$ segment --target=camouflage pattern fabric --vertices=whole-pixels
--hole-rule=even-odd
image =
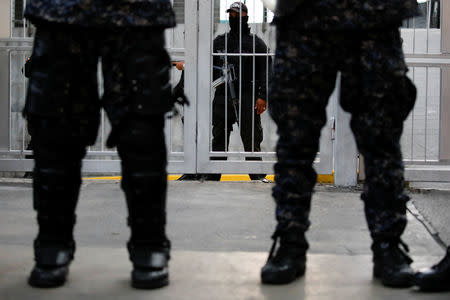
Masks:
[[[159,245],[167,240],[164,230],[166,220],[165,209],[167,176],[166,172],[167,158],[164,130],[165,119],[164,115],[173,105],[170,81],[170,59],[164,47],[164,31],[159,28],[139,28],[87,29],[75,27],[42,26],[37,27],[32,57],[31,75],[24,113],[27,117],[30,133],[33,137],[35,160],[33,195],[39,221],[39,230],[38,240],[71,240],[74,221],[74,213],[81,181],[81,162],[86,153],[86,146],[95,144],[100,118],[100,107],[104,108],[113,128],[106,144],[110,147],[116,146],[122,163],[122,187],[125,192],[129,214],[128,223],[132,230],[131,241],[142,244]],[[101,58],[104,81],[104,96],[99,100],[97,77],[98,59]]]
[[[122,0],[118,1],[102,0],[28,0],[25,11],[25,17],[35,23],[40,22],[46,22],[59,23],[89,27],[111,27],[144,26],[158,27],[167,28],[175,26],[175,17],[170,0]]]
[[[59,126],[54,130],[74,130],[69,136],[82,138],[86,146],[95,143],[98,126],[100,107],[103,106],[111,122],[113,131],[109,139],[109,146],[114,146],[114,130],[132,116],[141,117],[149,117],[163,114],[173,107],[173,98],[169,81],[170,59],[164,47],[164,35],[162,29],[141,29],[123,28],[119,30],[86,30],[82,29],[60,30],[44,27],[38,27],[33,50],[33,63],[24,113],[28,119],[40,119],[45,118],[60,119],[70,123],[66,129]],[[98,57],[101,57],[104,80],[104,95],[100,101],[98,94],[97,75]]]
[[[340,103],[344,110],[352,114],[351,125],[359,150],[365,158],[366,180],[363,196],[368,225],[374,240],[392,239],[399,238],[406,225],[406,202],[409,198],[404,194],[403,164],[399,141],[403,130],[403,122],[415,104],[416,91],[414,86],[407,76],[407,68],[404,58],[399,30],[395,27],[388,30],[345,33],[305,32],[277,26],[277,46],[269,109],[272,117],[278,126],[279,140],[277,146],[278,161],[275,166],[276,184],[273,190],[273,196],[276,202],[277,232],[306,231],[310,224],[309,217],[311,198],[317,175],[313,168],[313,163],[319,148],[320,131],[327,121],[326,110],[328,99],[335,87],[337,71],[341,71],[341,98]]]
[[[418,6],[416,0],[320,0],[315,1],[297,0],[278,0],[276,15],[274,19],[274,23],[279,24],[283,23],[299,30],[330,31],[353,30],[361,30],[387,28],[400,25],[402,20],[418,15]]]

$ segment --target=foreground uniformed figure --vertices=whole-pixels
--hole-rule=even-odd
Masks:
[[[415,283],[421,290],[434,292],[437,291],[450,291],[450,247],[448,247],[445,257],[438,263],[429,268],[424,269],[419,271],[415,276]]]
[[[312,165],[318,151],[320,132],[326,121],[326,105],[335,86],[337,71],[341,72],[342,81],[340,103],[343,109],[352,114],[351,127],[359,150],[365,158],[366,182],[361,198],[364,202],[366,218],[373,242],[373,275],[385,285],[395,287],[408,287],[412,285],[414,273],[410,266],[412,261],[405,252],[409,248],[400,240],[406,225],[406,202],[410,199],[404,192],[404,172],[399,141],[403,130],[403,123],[414,106],[417,91],[408,77],[399,30],[402,20],[417,15],[417,4],[415,0],[327,0],[323,1],[279,0],[274,21],[277,27],[277,47],[270,95],[271,103],[269,110],[278,127],[279,139],[277,146],[278,161],[275,167],[276,185],[273,190],[276,207],[277,226],[273,237],[274,243],[267,262],[261,273],[263,283],[276,284],[289,283],[305,273],[308,243],[304,235],[310,225],[309,215],[312,195],[317,176]]]
[[[64,284],[75,250],[73,230],[76,219],[75,213],[81,181],[81,162],[86,153],[86,147],[95,143],[99,124],[100,108],[104,108],[112,125],[112,131],[106,144],[110,147],[117,147],[122,163],[122,188],[125,193],[129,215],[128,224],[131,230],[131,237],[127,246],[133,266],[132,285],[137,288],[157,288],[168,284],[168,266],[170,243],[165,234],[166,212],[166,153],[164,137],[164,114],[171,109],[173,103],[169,79],[170,59],[164,48],[164,29],[175,26],[174,14],[169,0],[117,1],[76,0],[70,1],[43,0],[29,0],[24,14],[37,26],[33,52],[33,63],[25,110],[34,144],[35,165],[33,187],[34,206],[37,211],[39,231],[34,243],[35,265],[29,278],[29,284],[36,287],[56,287]],[[104,77],[104,96],[99,100],[97,81],[97,67],[100,58]]]

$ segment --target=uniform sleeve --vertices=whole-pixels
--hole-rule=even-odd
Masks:
[[[213,59],[213,82],[223,76],[221,70],[214,68],[215,67],[222,67],[223,63],[221,57],[214,54]],[[213,53],[218,53],[225,52],[224,45],[225,47],[225,39],[224,35],[220,35],[214,39],[213,44]],[[216,94],[222,94],[224,93],[224,89],[223,85],[216,89]]]
[[[255,73],[256,78],[255,79],[255,89],[257,98],[261,98],[262,99],[267,100],[267,83],[269,76],[270,78],[271,70],[272,60],[271,56],[256,56]],[[255,53],[268,53],[268,49],[266,45],[263,40],[256,36],[255,39]]]

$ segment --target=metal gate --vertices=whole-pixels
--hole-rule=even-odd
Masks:
[[[244,1],[249,9],[249,21],[251,32],[260,38],[267,46],[268,50],[263,53],[255,51],[246,52],[241,49],[235,53],[219,52],[213,48],[216,36],[229,32],[225,10],[236,0],[173,0],[177,12],[178,26],[166,32],[167,48],[174,61],[185,60],[184,91],[192,105],[178,108],[183,113],[167,120],[166,135],[170,173],[239,173],[270,174],[276,159],[274,150],[277,138],[276,127],[266,112],[261,115],[263,138],[258,151],[254,140],[249,150],[244,148],[240,135],[242,129],[235,123],[229,141],[224,141],[225,146],[222,151],[213,150],[213,102],[218,83],[214,74],[214,59],[221,58],[226,62],[220,66],[228,70],[227,61],[237,61],[237,65],[248,59],[255,61],[265,60],[264,68],[269,69],[275,46],[275,30],[270,24],[272,14],[263,8],[259,0]],[[450,55],[450,1],[428,0],[419,2],[424,15],[405,22],[402,34],[407,63],[410,67],[410,75],[418,87],[418,102],[413,112],[405,123],[405,130],[402,139],[402,148],[406,165],[406,178],[410,181],[450,181]],[[28,25],[17,11],[19,1],[11,0],[10,37],[0,38],[0,120],[0,172],[31,171],[34,162],[26,157],[32,152],[26,148],[30,139],[21,113],[24,103],[27,82],[22,73],[23,64],[31,51],[34,29]],[[338,106],[339,80],[337,88],[330,100],[327,110],[329,121],[323,130],[315,166],[319,174],[334,174],[335,182],[351,184],[356,182],[357,154],[352,135],[348,127],[348,117]],[[97,142],[89,150],[83,165],[84,172],[106,174],[120,172],[120,163],[115,149],[105,149],[105,140],[109,132],[109,123],[103,114]],[[254,80],[250,88],[237,80],[235,84],[235,98],[239,104],[237,114],[242,117],[242,104],[245,88],[249,88],[253,101],[256,101]],[[182,73],[173,67],[172,76],[174,86],[179,81]],[[231,96],[228,81],[224,80],[226,98]],[[224,114],[227,121],[227,114],[234,113],[225,109]],[[270,100],[266,94],[267,105],[270,106]]]
[[[265,10],[260,0],[240,1],[247,6],[251,36],[246,38],[241,30],[243,25],[241,20],[238,41],[233,47],[228,45],[232,40],[226,11],[235,0],[222,0],[220,1],[199,1],[198,78],[198,155],[197,172],[202,173],[234,173],[273,174],[273,165],[276,160],[275,149],[277,139],[276,126],[269,116],[267,110],[260,115],[263,139],[260,143],[257,131],[260,132],[258,114],[243,110],[253,110],[257,100],[257,91],[268,86],[270,69],[275,47],[275,28],[269,24],[272,18],[271,13]],[[329,124],[323,129],[320,145],[320,149],[315,162],[315,168],[319,174],[333,174],[333,134],[337,97],[335,92],[328,107]],[[260,98],[266,100],[266,105],[270,107],[270,99],[266,88]],[[262,40],[266,47],[264,52],[256,44]],[[247,77],[242,73],[253,68],[252,75]],[[232,131],[228,141],[227,132],[232,126]],[[260,84],[261,76],[266,84]],[[213,46],[221,43],[226,47]]]
[[[17,5],[25,5],[25,1],[19,2],[12,0],[10,4],[10,36],[0,39],[0,101],[0,172],[24,172],[33,170],[33,161],[29,156],[33,152],[28,146],[31,138],[27,131],[26,121],[22,116],[21,112],[24,106],[28,80],[24,77],[23,70],[25,61],[31,54],[35,28],[23,19],[22,8]],[[197,90],[196,81],[197,73],[194,68],[186,68],[185,92],[191,102],[191,107],[177,107],[182,113],[171,118],[167,118],[165,131],[169,165],[168,166],[168,173],[196,173],[196,98]],[[173,61],[186,60],[186,65],[195,66],[197,59],[197,24],[196,19],[197,1],[185,1],[185,11],[194,13],[186,17],[186,22],[182,22],[175,28],[166,31],[166,47]],[[87,155],[83,162],[83,172],[107,174],[119,173],[121,169],[119,157],[115,149],[107,149],[105,145],[106,139],[110,131],[110,125],[103,111],[97,142],[88,149]],[[180,79],[181,73],[173,67],[172,72],[172,82],[174,86]],[[99,94],[103,94],[102,83],[102,75],[99,70]]]
[[[406,166],[406,181],[433,181],[437,182],[450,181],[450,137],[448,133],[450,128],[450,91],[449,87],[450,77],[450,2],[445,0],[429,0],[425,1],[418,1],[422,15],[404,22],[404,27],[401,31],[404,42],[404,49],[407,63],[410,68],[409,76],[414,81],[418,92],[416,104],[412,112],[404,124],[404,132],[401,142],[404,159]]]
[[[271,173],[275,159],[274,149],[277,137],[275,125],[269,117],[267,112],[263,114],[262,121],[265,138],[262,145],[262,151],[257,153],[253,151],[245,152],[239,143],[238,126],[234,129],[228,151],[219,152],[211,150],[211,122],[213,86],[212,77],[212,47],[213,35],[227,31],[228,25],[220,22],[221,7],[228,7],[233,1],[175,0],[174,6],[177,11],[178,27],[166,31],[167,49],[173,61],[185,60],[184,81],[184,91],[192,105],[178,108],[182,113],[166,121],[166,136],[169,164],[168,169],[169,173]],[[34,32],[34,28],[24,20],[17,2],[11,0],[11,36],[0,40],[0,62],[3,67],[0,76],[0,81],[3,86],[0,105],[0,172],[30,171],[33,167],[33,160],[28,157],[33,151],[27,147],[31,138],[27,132],[26,123],[21,114],[25,99],[27,83],[22,71],[25,60],[31,54]],[[120,172],[120,163],[116,150],[105,148],[105,142],[111,127],[103,111],[97,142],[89,148],[83,164],[83,172],[107,174]],[[324,129],[321,144],[321,151],[316,160],[316,167],[320,174],[332,174],[332,131],[334,127],[333,118],[336,103],[331,101],[329,107],[330,125]],[[270,17],[259,1],[247,1],[247,5],[254,11],[257,5],[261,8],[260,12],[265,14],[263,20],[257,21],[255,16],[250,19],[252,30],[264,40],[270,50],[263,54],[267,59],[272,57],[275,48],[274,29],[269,25]],[[183,74],[173,67],[172,74],[172,82],[175,86]],[[211,157],[226,156],[228,161],[211,161]],[[263,161],[244,161],[250,157],[260,157]],[[99,73],[99,93],[102,94],[101,73]]]

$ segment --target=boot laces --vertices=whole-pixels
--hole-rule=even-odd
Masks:
[[[283,247],[280,242],[280,244],[278,248],[277,245],[280,240],[281,235],[279,231],[277,231],[272,235],[273,243],[271,247],[267,261],[277,262],[284,259],[289,256],[295,255],[293,251],[288,247]]]
[[[410,250],[408,245],[403,241],[403,240],[399,239],[393,243],[390,243],[390,247],[392,247],[394,251],[393,250],[394,257],[398,262],[410,264],[414,261],[408,256],[410,255],[407,254]]]
[[[270,250],[268,258],[268,261],[272,259],[274,256],[275,251],[279,238],[279,234],[276,232],[272,235],[273,243]],[[278,250],[277,252],[279,252]]]

